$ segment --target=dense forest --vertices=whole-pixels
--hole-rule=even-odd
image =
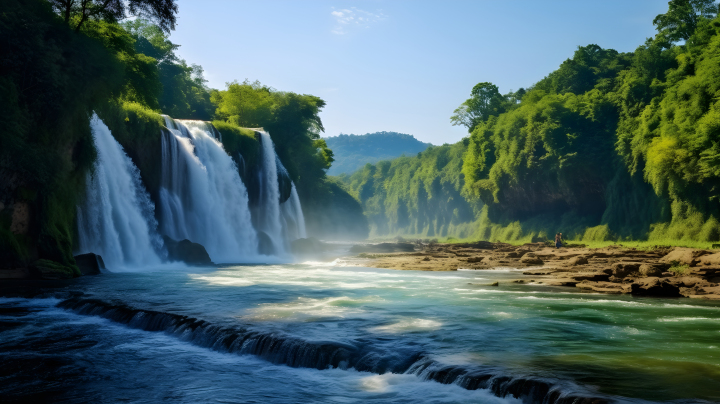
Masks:
[[[457,144],[430,149],[419,155],[371,165],[343,179],[363,205],[374,235],[450,236],[512,241],[547,237],[559,231],[574,239],[593,240],[635,239],[717,241],[720,237],[720,69],[720,21],[717,4],[709,0],[672,0],[667,11],[654,19],[658,34],[630,53],[622,53],[593,44],[579,48],[559,68],[531,87],[503,95],[493,83],[481,82],[472,89],[470,98],[461,104],[451,118],[453,124],[467,126],[470,135]]]
[[[89,122],[94,111],[104,121],[140,171],[144,185],[153,197],[158,188],[160,174],[159,159],[163,113],[175,118],[210,120],[221,133],[224,148],[237,162],[243,181],[248,179],[248,169],[257,159],[259,144],[254,131],[242,127],[263,128],[271,134],[278,154],[297,188],[306,212],[309,232],[329,236],[337,232],[364,237],[368,231],[358,202],[348,194],[336,180],[326,178],[325,172],[333,161],[333,154],[319,135],[323,128],[319,113],[326,103],[316,96],[280,91],[256,82],[230,83],[225,90],[208,89],[201,66],[187,63],[176,55],[178,45],[169,41],[169,32],[174,28],[177,6],[173,0],[94,1],[52,0],[5,0],[0,15],[0,107],[3,111],[3,130],[0,135],[0,267],[7,268],[39,265],[78,275],[72,253],[76,237],[75,210],[84,193],[86,179],[97,157]]]
[[[389,160],[404,155],[411,156],[423,151],[431,145],[427,143],[420,142],[411,135],[394,132],[383,131],[363,135],[343,134],[325,138],[327,145],[333,152],[335,160],[327,174],[331,175],[350,174],[361,168],[368,163],[374,163],[385,160]]]

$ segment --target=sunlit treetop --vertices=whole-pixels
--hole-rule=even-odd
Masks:
[[[103,20],[111,22],[117,22],[132,16],[146,18],[156,24],[161,30],[168,32],[175,29],[176,17],[178,7],[175,0],[49,0],[56,12],[60,14],[68,24],[72,25],[75,30],[79,31],[82,25],[89,19]]]

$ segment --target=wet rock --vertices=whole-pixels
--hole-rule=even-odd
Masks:
[[[557,272],[557,269],[551,268],[545,268],[541,269],[531,270],[523,272],[523,275],[549,275],[553,273]]]
[[[178,241],[164,235],[163,239],[168,252],[168,259],[172,261],[181,261],[191,265],[209,265],[213,264],[204,246],[186,239]]]
[[[577,288],[591,290],[595,292],[613,294],[622,294],[631,292],[631,284],[623,284],[603,281],[597,282],[584,281],[576,285]]]
[[[568,262],[568,265],[573,266],[581,265],[585,265],[588,264],[588,260],[586,257],[582,256],[572,257]]]
[[[720,253],[713,253],[715,254],[711,254],[705,255],[700,257],[700,263],[703,265],[720,265]]]
[[[646,277],[661,277],[665,271],[669,268],[669,264],[654,264],[644,263],[639,266],[638,271],[639,274]]]
[[[578,273],[572,276],[574,280],[583,281],[609,281],[610,275],[606,274],[602,272],[586,272],[584,273]]]
[[[543,265],[544,261],[538,257],[533,253],[526,253],[520,260],[521,263],[528,265]]]
[[[93,253],[83,254],[74,256],[77,265],[82,275],[98,275],[106,271],[107,269],[101,256]]]
[[[488,286],[492,286],[496,287],[499,286],[499,282],[495,282],[491,284]]]
[[[623,278],[634,273],[637,273],[642,263],[638,262],[620,261],[622,262],[617,262],[612,265],[612,273],[615,277],[619,278]]]
[[[581,282],[572,278],[556,278],[558,279],[548,280],[543,282],[544,285],[553,286],[568,286],[572,287],[575,286]]]
[[[698,250],[690,248],[676,247],[669,253],[660,259],[659,262],[669,264],[678,263],[683,265],[694,266],[700,261],[700,257],[706,255],[710,254],[710,252],[703,250]]]
[[[680,291],[680,287],[665,279],[657,278],[648,278],[642,282],[638,282],[631,284],[631,291],[632,295],[637,296],[671,297],[681,297]]]
[[[507,258],[520,258],[529,252],[529,251],[521,249],[518,250],[506,253],[504,257]]]

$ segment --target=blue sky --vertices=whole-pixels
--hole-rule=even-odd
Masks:
[[[667,0],[561,0],[553,1],[523,0],[431,1],[375,0],[353,1],[208,0],[179,2],[178,25],[170,40],[181,45],[178,54],[189,62],[203,65],[210,87],[223,89],[228,81],[258,80],[279,90],[316,95],[328,102],[321,115],[328,137],[344,133],[362,134],[379,131],[393,131],[412,134],[419,140],[435,144],[452,143],[467,135],[466,128],[451,126],[449,119],[454,109],[468,97],[472,87],[479,82],[488,81],[498,85],[502,93],[530,86],[558,67],[577,47],[593,43],[622,52],[632,51],[655,33],[652,18],[667,10]]]

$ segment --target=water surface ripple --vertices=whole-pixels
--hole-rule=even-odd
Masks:
[[[573,289],[511,284],[518,271],[417,272],[345,267],[319,263],[284,265],[225,266],[206,268],[160,268],[90,277],[34,298],[0,298],[0,394],[8,401],[44,400],[76,402],[158,402],[363,402],[510,402],[715,402],[720,401],[720,304],[705,301],[638,298],[577,292]],[[486,286],[498,280],[501,287]]]

